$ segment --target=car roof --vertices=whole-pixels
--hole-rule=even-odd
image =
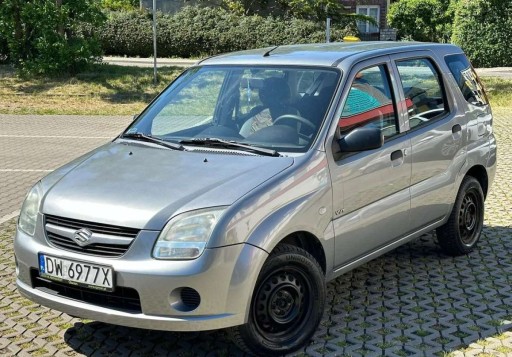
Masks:
[[[441,50],[441,52],[448,52],[459,53],[463,51],[455,45],[415,42],[372,41],[364,42],[346,42],[291,45],[276,46],[235,52],[214,56],[198,62],[198,65],[289,65],[326,66],[335,67],[345,59],[353,57],[366,57],[368,58],[376,56],[409,51],[430,50]]]

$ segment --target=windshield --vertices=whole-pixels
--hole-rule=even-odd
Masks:
[[[190,68],[174,82],[134,121],[125,134],[142,134],[170,142],[194,145],[204,139],[220,139],[278,151],[293,152],[304,152],[308,150],[315,138],[327,111],[340,75],[339,70],[304,67],[229,67],[205,66]],[[210,143],[203,140],[202,145]]]

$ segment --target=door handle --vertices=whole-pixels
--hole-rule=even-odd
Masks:
[[[390,156],[391,160],[392,167],[397,167],[401,165],[404,161],[404,154],[402,150],[395,150],[397,151],[393,151]]]
[[[461,129],[461,125],[457,124],[453,126],[452,129],[452,133],[455,134],[459,132],[461,132],[462,128]]]
[[[462,135],[462,128],[460,124],[455,124],[452,128],[452,136],[454,140],[458,140],[461,139]]]
[[[403,155],[404,157],[402,150],[397,150],[391,153],[391,160],[394,161],[401,159],[403,159]]]

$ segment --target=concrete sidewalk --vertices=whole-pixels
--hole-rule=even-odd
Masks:
[[[103,62],[110,64],[124,66],[147,67],[153,67],[153,58],[124,57],[113,57],[107,56],[103,58]],[[190,67],[201,59],[168,58],[157,58],[157,67],[171,66],[182,67]]]
[[[498,67],[494,68],[477,68],[476,71],[480,77],[498,77],[504,79],[512,79],[512,67]]]
[[[107,57],[103,57],[103,62],[105,63],[123,66],[150,67],[153,67],[153,58],[116,57],[105,56]],[[479,76],[486,77],[497,77],[505,79],[512,79],[512,67],[497,67],[495,68],[477,68],[476,70]],[[157,67],[172,66],[188,68],[202,59],[169,58],[157,58]]]

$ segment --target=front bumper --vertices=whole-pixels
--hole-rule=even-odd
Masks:
[[[119,258],[108,258],[85,255],[67,251],[50,246],[46,240],[42,224],[42,216],[39,216],[35,236],[31,238],[17,229],[14,245],[18,265],[17,286],[20,293],[36,303],[76,316],[124,326],[172,331],[193,331],[217,329],[243,324],[247,319],[253,288],[259,272],[255,267],[261,266],[268,255],[265,251],[248,244],[240,244],[213,249],[207,249],[198,259],[186,261],[174,261],[156,260],[150,257],[152,247],[159,232],[141,231],[125,255]],[[140,299],[140,312],[136,312],[98,305],[90,302],[57,295],[50,290],[35,287],[33,277],[38,268],[38,253],[43,253],[64,258],[111,266],[115,272],[116,287],[136,289]],[[192,311],[180,311],[173,303],[172,291],[184,287],[194,288],[199,294],[201,301],[198,307]]]

